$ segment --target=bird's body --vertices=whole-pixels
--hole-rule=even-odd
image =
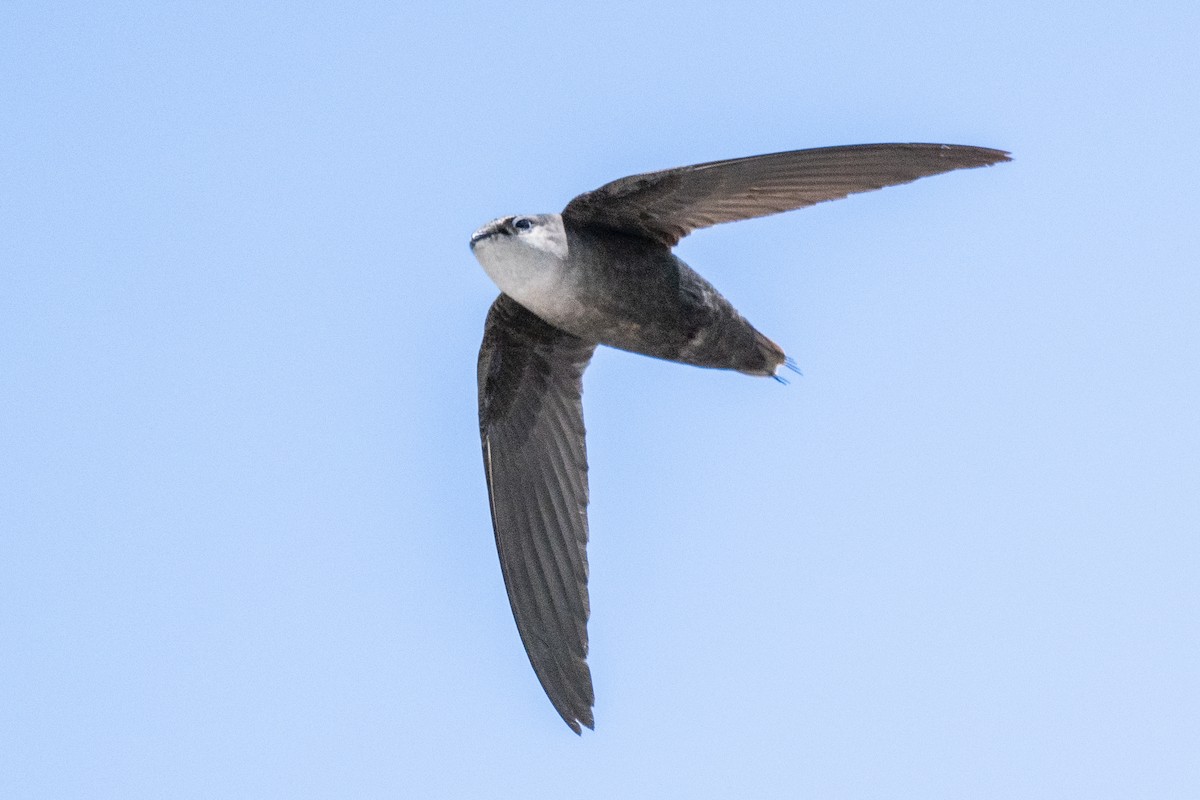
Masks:
[[[472,251],[502,292],[488,314],[478,367],[480,431],[494,530],[505,584],[520,634],[536,674],[559,713],[573,730],[592,725],[593,690],[587,662],[587,464],[581,401],[581,376],[598,344],[686,364],[770,377],[787,361],[781,348],[758,331],[709,283],[670,251],[676,242],[696,228],[785,211],[942,172],[1009,160],[1005,152],[983,148],[932,144],[893,144],[820,148],[703,164],[624,178],[572,199],[562,213],[503,217],[490,222],[471,236]]]
[[[785,360],[781,349],[752,327],[712,285],[661,244],[637,236],[613,231],[593,231],[564,220],[559,214],[503,218],[487,225],[473,236],[475,254],[502,291],[543,320],[582,339],[637,353],[702,367],[732,369],[755,375],[772,375]],[[522,230],[513,227],[517,219],[529,226]]]

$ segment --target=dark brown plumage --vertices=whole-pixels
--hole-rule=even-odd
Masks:
[[[586,660],[588,607],[586,546],[588,538],[586,509],[588,500],[586,448],[581,401],[581,376],[596,347],[545,323],[504,294],[499,296],[489,311],[478,366],[480,430],[494,531],[504,580],[520,636],[542,686],[566,723],[579,734],[581,724],[592,728],[593,689]]]
[[[697,366],[772,376],[785,361],[783,350],[754,328],[714,287],[675,256],[670,249],[691,231],[714,224],[768,215],[961,168],[977,167],[1008,160],[1007,152],[977,147],[934,144],[881,144],[803,150],[702,164],[623,178],[572,199],[561,214],[498,218],[472,236],[472,249],[503,291],[488,313],[478,367],[480,433],[494,529],[505,584],[520,636],[541,684],[560,715],[576,733],[593,725],[593,690],[588,666],[587,465],[581,398],[581,377],[598,343]]]
[[[979,167],[1009,160],[1008,152],[980,147],[938,144],[870,144],[809,149],[705,163],[622,178],[573,199],[563,211],[564,219],[581,227],[595,226],[637,234],[671,247],[692,231],[712,225],[770,215],[963,168]]]

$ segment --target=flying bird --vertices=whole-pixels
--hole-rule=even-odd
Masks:
[[[478,362],[479,425],[493,527],[505,585],[518,630],[537,677],[556,710],[571,729],[594,728],[594,694],[588,663],[587,462],[581,398],[583,373],[598,344],[700,367],[735,370],[753,376],[772,376],[789,363],[783,350],[749,323],[709,282],[672,253],[673,246],[694,230],[722,223],[774,214],[955,170],[1009,161],[1007,152],[979,147],[937,144],[868,144],[793,151],[700,164],[622,178],[571,199],[561,213],[506,216],[487,223],[470,237],[471,251],[501,291],[488,312]]]

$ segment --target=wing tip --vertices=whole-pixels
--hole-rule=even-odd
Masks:
[[[582,728],[586,728],[594,732],[594,719],[590,708],[583,713],[579,714],[560,714],[570,729],[578,736],[582,736]]]
[[[952,151],[945,154],[962,158],[965,166],[990,166],[994,164],[1012,161],[1012,155],[1010,151],[971,145],[956,145],[942,144],[936,146],[945,151]]]
[[[535,657],[535,651],[530,651],[529,655],[535,673],[554,709],[573,732],[581,736],[583,726],[594,731],[593,707],[596,699],[587,662],[581,658],[572,659],[574,669],[569,671],[563,669],[562,663],[552,657],[548,660]]]
[[[594,696],[589,675],[585,678],[581,692],[574,697],[566,697],[560,692],[551,693],[547,690],[547,695],[560,716],[576,735],[582,735],[582,728],[585,727],[594,731],[594,716],[593,712]]]

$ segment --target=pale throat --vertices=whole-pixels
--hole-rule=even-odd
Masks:
[[[568,268],[568,246],[560,224],[555,231],[555,226],[543,224],[523,235],[497,236],[481,241],[474,249],[475,256],[498,288],[531,311],[550,321],[570,314],[576,303],[575,277]]]

